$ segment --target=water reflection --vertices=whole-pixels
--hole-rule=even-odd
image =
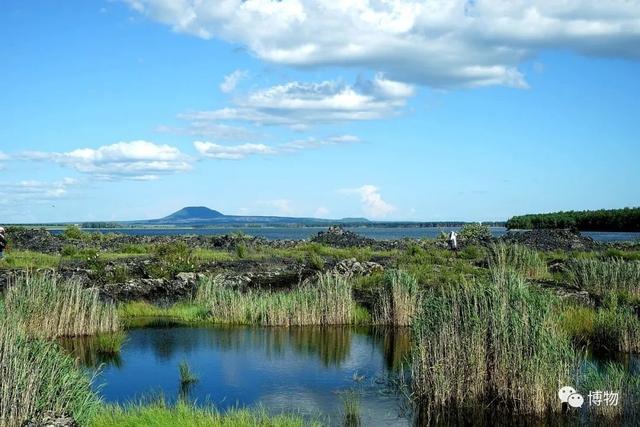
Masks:
[[[241,327],[196,328],[176,327],[155,327],[129,330],[118,359],[103,358],[89,339],[66,340],[64,346],[87,367],[92,368],[105,363],[96,385],[106,402],[127,402],[154,393],[161,393],[170,400],[187,397],[197,402],[212,402],[222,409],[238,405],[263,405],[272,412],[297,411],[309,416],[329,416],[331,424],[341,424],[342,401],[339,392],[357,387],[362,393],[362,425],[407,425],[407,420],[399,416],[400,407],[396,395],[381,393],[379,381],[400,368],[409,351],[409,332],[405,329],[384,329],[341,327],[305,327],[283,328]],[[180,382],[178,366],[186,360],[199,381],[185,389]]]

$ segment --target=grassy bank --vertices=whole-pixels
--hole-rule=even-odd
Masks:
[[[122,406],[106,406],[102,408],[91,422],[89,427],[145,427],[149,426],[162,427],[184,426],[189,427],[252,427],[256,426],[269,427],[288,427],[319,426],[323,425],[318,422],[303,419],[301,416],[289,414],[275,415],[270,415],[263,409],[233,409],[226,412],[220,412],[211,407],[197,407],[188,403],[180,402],[172,406],[168,405],[161,400],[150,403],[142,404],[133,404]]]

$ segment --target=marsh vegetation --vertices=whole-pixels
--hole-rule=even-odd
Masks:
[[[596,251],[538,251],[519,244],[490,243],[483,230],[468,228],[469,242],[457,254],[442,248],[438,241],[418,241],[391,249],[337,248],[307,242],[288,247],[257,247],[241,242],[226,249],[193,248],[187,245],[125,245],[112,252],[66,246],[58,256],[13,250],[3,262],[3,269],[59,268],[69,262],[89,269],[93,286],[52,273],[27,272],[13,275],[0,303],[0,424],[15,426],[46,411],[70,414],[83,425],[140,425],[141,420],[156,419],[155,425],[183,420],[186,425],[296,425],[314,421],[294,415],[269,415],[263,410],[237,410],[226,413],[188,403],[186,397],[197,376],[186,359],[175,373],[185,398],[178,405],[159,400],[150,403],[109,406],[101,403],[91,378],[79,368],[78,360],[86,367],[121,363],[119,353],[127,339],[127,328],[146,322],[201,326],[251,325],[283,330],[297,352],[313,352],[329,367],[343,364],[352,344],[348,327],[378,325],[385,356],[390,371],[409,376],[406,386],[418,420],[429,422],[435,417],[478,410],[538,418],[561,412],[556,393],[559,384],[576,384],[584,389],[608,387],[626,395],[619,408],[585,408],[590,418],[623,422],[637,416],[632,408],[640,406],[637,378],[615,362],[600,368],[585,362],[587,353],[604,354],[606,358],[640,351],[640,253],[633,248],[606,248]],[[113,301],[101,296],[102,285],[124,283],[136,274],[128,261],[143,259],[145,278],[173,278],[184,272],[199,273],[194,294],[175,303],[160,304],[144,300]],[[238,286],[228,282],[218,270],[266,260],[288,260],[312,271],[314,276],[282,288]],[[339,274],[332,268],[344,258],[362,262],[374,260],[385,269],[364,274]],[[361,396],[344,392],[342,396],[344,423],[358,425],[363,410]],[[64,238],[93,244],[100,239],[70,229]],[[328,327],[340,327],[343,332],[326,333]],[[410,334],[394,332],[409,327]],[[54,340],[80,336],[92,338]]]

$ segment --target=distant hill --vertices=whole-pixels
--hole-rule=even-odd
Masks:
[[[156,221],[170,223],[175,223],[199,221],[205,221],[218,219],[226,217],[225,215],[215,210],[205,207],[186,207],[170,215],[161,219],[155,220]]]
[[[336,223],[353,224],[360,224],[370,222],[365,218],[350,218],[341,220],[297,217],[261,216],[250,216],[226,215],[218,211],[205,207],[186,207],[174,213],[163,218],[151,220],[138,221],[134,221],[133,224],[200,226],[213,225],[279,225],[324,225]]]

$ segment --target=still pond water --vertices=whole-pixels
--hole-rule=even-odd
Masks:
[[[95,352],[91,341],[79,339],[64,341],[63,345],[77,356],[85,366],[92,369],[104,363],[95,385],[105,401],[123,403],[160,393],[168,400],[175,400],[181,393],[178,365],[186,360],[199,381],[187,390],[189,398],[214,404],[221,410],[236,406],[262,406],[273,413],[296,412],[337,425],[341,424],[342,392],[355,389],[361,393],[362,426],[406,426],[410,422],[403,415],[402,402],[386,385],[393,372],[398,372],[409,350],[409,335],[407,329],[385,329],[342,327],[323,328],[315,327],[280,328],[244,327],[156,327],[129,330],[127,339],[118,357],[104,358]]]
[[[183,395],[199,404],[212,404],[221,410],[237,407],[263,407],[271,413],[293,412],[332,426],[342,425],[342,393],[350,390],[359,392],[361,426],[404,426],[415,425],[406,404],[391,385],[401,372],[410,350],[409,330],[400,328],[341,327],[294,327],[290,328],[260,327],[171,327],[130,328],[119,355],[105,356],[96,351],[95,341],[87,338],[62,340],[62,345],[78,359],[92,373],[101,365],[94,387],[107,403],[123,403],[144,400],[160,395],[171,402]],[[179,365],[185,360],[199,381],[186,389],[180,386]],[[513,425],[512,420],[499,418],[489,412],[478,413],[477,426]],[[633,375],[640,375],[640,359],[636,356],[614,357]],[[590,362],[602,369],[610,358],[602,359],[589,356]],[[575,425],[575,419],[566,419],[562,425]],[[560,425],[556,419],[539,425]]]

